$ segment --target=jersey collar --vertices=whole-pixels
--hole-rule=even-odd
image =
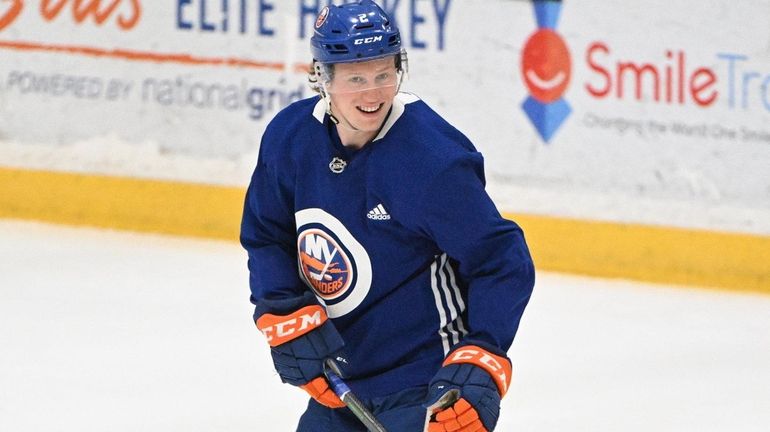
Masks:
[[[404,112],[407,104],[415,102],[419,100],[418,97],[410,93],[398,93],[394,99],[390,114],[385,123],[376,137],[371,141],[373,142],[383,138]],[[313,115],[319,122],[323,124],[326,116],[327,107],[327,103],[324,98],[320,98],[316,104],[313,111]]]

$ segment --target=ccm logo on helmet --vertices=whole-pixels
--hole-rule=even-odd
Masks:
[[[270,346],[274,347],[295,339],[322,325],[327,319],[327,315],[321,306],[317,305],[312,305],[303,308],[289,315],[281,316],[269,314],[262,315],[256,322],[258,329],[265,335]]]
[[[483,369],[490,374],[496,383],[501,396],[504,396],[508,389],[511,379],[512,368],[509,360],[491,353],[477,346],[470,345],[460,348],[453,352],[444,362],[444,366],[452,364],[463,363],[470,363]]]
[[[376,36],[364,38],[356,39],[354,40],[354,44],[357,45],[365,44],[382,41],[383,37],[381,34],[380,36]]]

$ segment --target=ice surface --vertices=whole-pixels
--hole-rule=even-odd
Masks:
[[[17,432],[48,431],[155,431],[216,432],[292,431],[306,402],[302,392],[280,383],[271,365],[266,345],[251,321],[244,252],[234,243],[66,227],[0,220],[0,431]],[[514,384],[504,403],[498,431],[576,432],[619,431],[629,432],[694,431],[765,432],[770,424],[770,296],[737,294],[539,273],[536,290],[510,354],[514,360]]]

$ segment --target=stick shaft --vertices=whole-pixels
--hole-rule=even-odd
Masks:
[[[338,374],[339,368],[333,359],[326,359],[326,366],[324,373],[333,391],[346,405],[361,422],[372,432],[387,432],[384,427],[355,395]]]

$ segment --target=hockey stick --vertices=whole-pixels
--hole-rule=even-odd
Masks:
[[[334,359],[328,358],[325,362],[324,373],[333,391],[346,405],[351,411],[367,428],[371,432],[387,432],[385,428],[353,393],[344,381],[340,378],[341,372]]]

